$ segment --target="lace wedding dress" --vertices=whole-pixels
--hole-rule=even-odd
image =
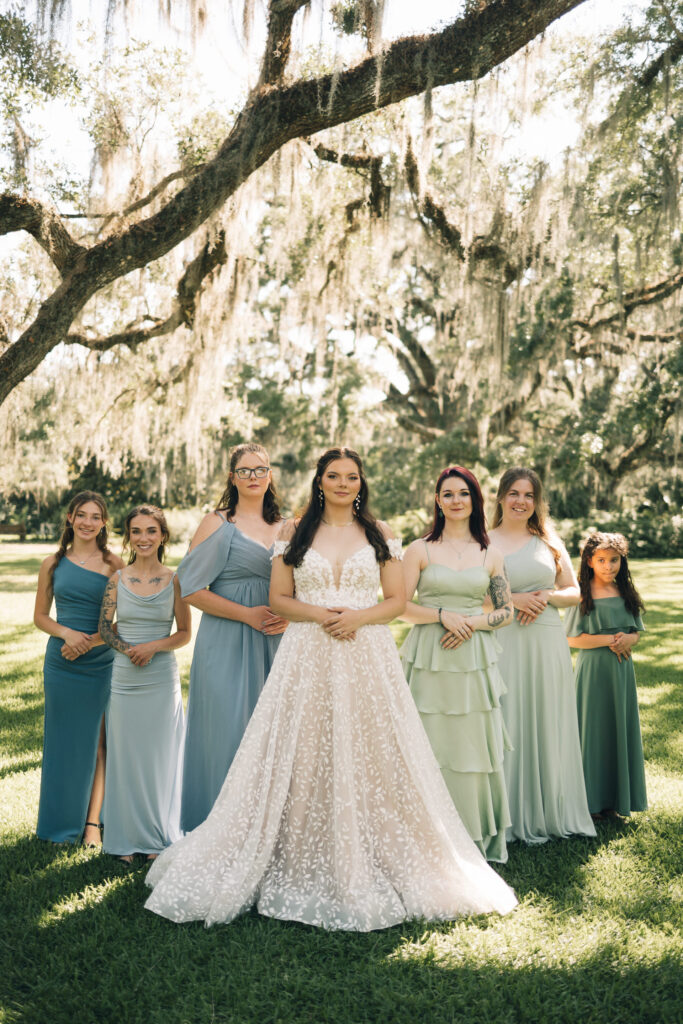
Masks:
[[[410,918],[447,919],[466,914],[512,910],[515,894],[485,862],[457,815],[412,700],[388,625],[361,626],[354,641],[336,641],[314,622],[288,625],[263,691],[221,791],[206,822],[159,855],[146,878],[153,890],[145,907],[176,922],[204,920],[207,925],[229,921],[253,905],[264,915],[335,929],[366,931],[390,926]],[[337,580],[330,562],[311,548],[294,574],[297,598],[321,606],[367,607],[375,604],[380,574],[373,549],[368,545],[349,555]],[[390,541],[392,556],[400,558],[400,541]],[[278,541],[274,554],[281,554],[287,545]]]

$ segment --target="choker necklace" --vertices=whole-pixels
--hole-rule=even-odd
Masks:
[[[335,524],[331,523],[322,517],[322,522],[326,525],[328,525],[334,528],[342,528],[347,527],[354,524],[356,520],[354,519],[346,523],[341,524]]]

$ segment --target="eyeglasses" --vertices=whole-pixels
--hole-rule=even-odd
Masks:
[[[263,466],[259,466],[254,468],[250,468],[242,467],[235,470],[234,475],[242,480],[246,480],[250,479],[252,475],[258,479],[264,478],[270,471],[269,467]]]

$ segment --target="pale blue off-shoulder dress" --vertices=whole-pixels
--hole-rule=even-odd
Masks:
[[[191,668],[182,795],[181,828],[190,832],[206,819],[221,788],[263,687],[280,640],[280,636],[267,636],[239,621],[214,616],[204,611],[198,631]],[[183,597],[205,588],[227,599],[249,607],[268,604],[272,551],[243,534],[235,525],[223,519],[218,529],[188,553],[177,568]]]

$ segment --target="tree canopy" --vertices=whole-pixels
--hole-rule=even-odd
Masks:
[[[29,235],[11,250],[4,276],[0,376],[1,423],[13,464],[5,489],[21,490],[41,455],[51,466],[40,475],[43,494],[78,475],[68,467],[92,459],[114,477],[139,464],[159,498],[176,502],[203,501],[223,467],[227,444],[252,434],[271,446],[285,473],[294,474],[314,447],[340,438],[360,444],[382,481],[381,512],[394,515],[421,504],[433,470],[444,461],[471,462],[492,475],[510,461],[529,461],[547,477],[557,514],[573,516],[629,504],[629,491],[662,510],[676,506],[680,438],[681,286],[680,215],[683,3],[645,1],[609,34],[573,36],[571,48],[549,29],[582,0],[479,0],[462,4],[449,22],[419,35],[383,39],[390,5],[374,0],[321,3],[315,46],[304,28],[311,5],[300,0],[268,0],[259,68],[229,105],[208,98],[186,53],[129,39],[112,44],[84,70],[60,38],[58,8],[44,0],[33,23],[12,10],[0,18],[3,70],[6,162],[0,199],[0,232]],[[77,108],[93,145],[90,177],[80,181],[72,168],[48,166],[26,125],[30,106],[55,103],[55,96]],[[568,146],[558,159],[527,158],[514,140],[559,116],[567,119]],[[244,2],[244,25],[259,39],[251,2]],[[114,2],[102,6],[111,22],[119,10]],[[202,12],[188,5],[199,33]]]

